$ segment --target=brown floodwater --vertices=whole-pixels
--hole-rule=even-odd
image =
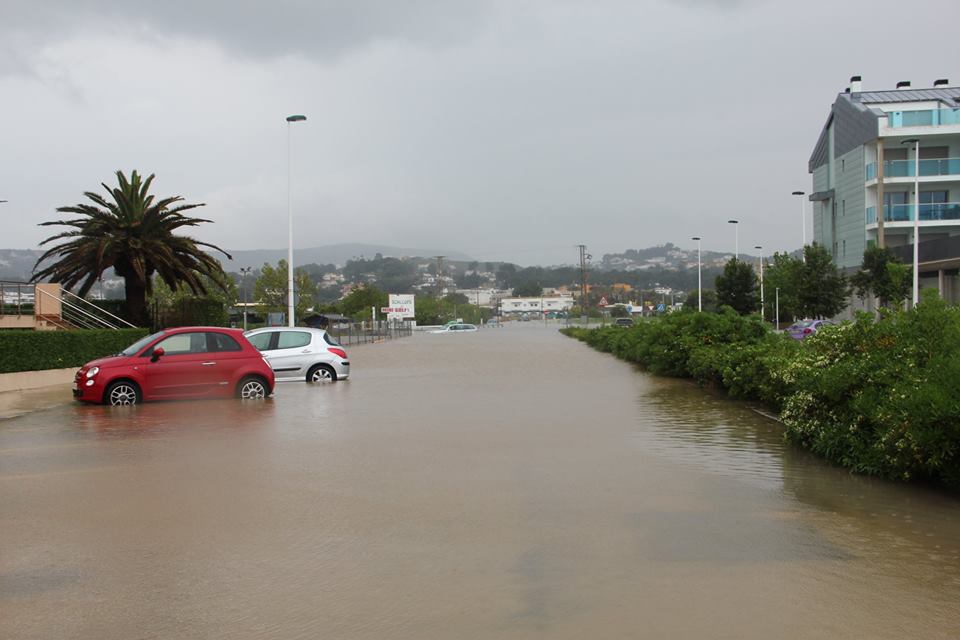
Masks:
[[[853,476],[783,444],[780,426],[749,408],[681,381],[651,377],[534,322],[462,335],[424,335],[350,349],[354,376],[347,382],[314,386],[286,382],[265,402],[216,401],[151,404],[131,409],[62,404],[0,421],[0,638],[286,638],[897,638],[954,638],[960,635],[960,499],[933,490]]]

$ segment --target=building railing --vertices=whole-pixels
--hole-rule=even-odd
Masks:
[[[35,286],[31,283],[0,281],[0,315],[33,315],[35,306]]]
[[[960,108],[945,108],[943,109],[935,109],[911,111],[895,111],[887,112],[888,127],[894,128],[920,126],[960,125]]]
[[[960,176],[960,158],[944,158],[942,159],[920,159],[920,177],[933,176]],[[884,162],[884,178],[909,177],[915,177],[916,164],[915,160],[893,160]],[[866,164],[865,173],[865,180],[871,180],[877,178],[877,162]]]
[[[920,204],[919,209],[920,221],[943,221],[960,220],[960,202],[952,203],[938,203]],[[889,222],[898,222],[913,221],[914,204],[898,204],[884,206],[884,221]],[[877,223],[876,207],[866,207],[866,224],[873,224]]]
[[[93,303],[72,293],[55,284],[42,284],[0,281],[0,316],[29,316],[33,318],[25,324],[18,324],[18,328],[30,328],[45,325],[61,329],[79,328],[96,329],[115,329],[135,326],[130,323],[105,310]]]

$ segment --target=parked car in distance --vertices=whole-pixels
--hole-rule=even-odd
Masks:
[[[430,331],[429,333],[438,334],[474,332],[478,330],[476,326],[472,324],[461,323],[459,324],[449,324],[440,329]]]
[[[323,329],[304,327],[268,327],[249,331],[244,335],[263,355],[269,363],[278,381],[330,382],[347,379],[350,374],[350,363],[345,350],[332,335]]]
[[[798,340],[802,340],[812,335],[825,326],[835,326],[836,323],[829,320],[813,320],[807,319],[795,323],[785,330],[791,337]]]
[[[121,353],[92,361],[80,368],[75,376],[73,396],[80,401],[113,405],[134,405],[144,401],[212,397],[264,398],[273,392],[276,377],[264,358],[245,338],[241,330],[215,327],[179,327],[158,332],[139,340]]]
[[[629,327],[633,326],[634,322],[632,318],[624,317],[616,318],[614,323],[616,326]]]

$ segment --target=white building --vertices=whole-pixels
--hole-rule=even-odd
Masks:
[[[502,315],[514,315],[526,313],[532,313],[537,314],[555,312],[567,312],[573,307],[574,301],[572,296],[564,295],[565,296],[501,298],[500,309]]]
[[[947,300],[956,301],[960,290],[956,273],[960,263],[960,87],[950,87],[948,79],[936,80],[931,88],[911,88],[910,82],[901,82],[892,90],[864,91],[860,76],[854,76],[848,89],[836,97],[808,164],[814,182],[811,196],[814,240],[829,250],[837,265],[851,272],[860,266],[865,249],[876,243],[893,249],[905,263],[912,264],[914,212],[919,209],[920,288],[937,287]],[[914,194],[915,179],[919,184],[919,194]],[[917,173],[917,149],[919,149],[919,177]]]

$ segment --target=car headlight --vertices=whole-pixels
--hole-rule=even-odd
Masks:
[[[86,376],[89,379],[94,378],[92,377],[96,376],[99,371],[99,367],[92,367],[87,371]]]

